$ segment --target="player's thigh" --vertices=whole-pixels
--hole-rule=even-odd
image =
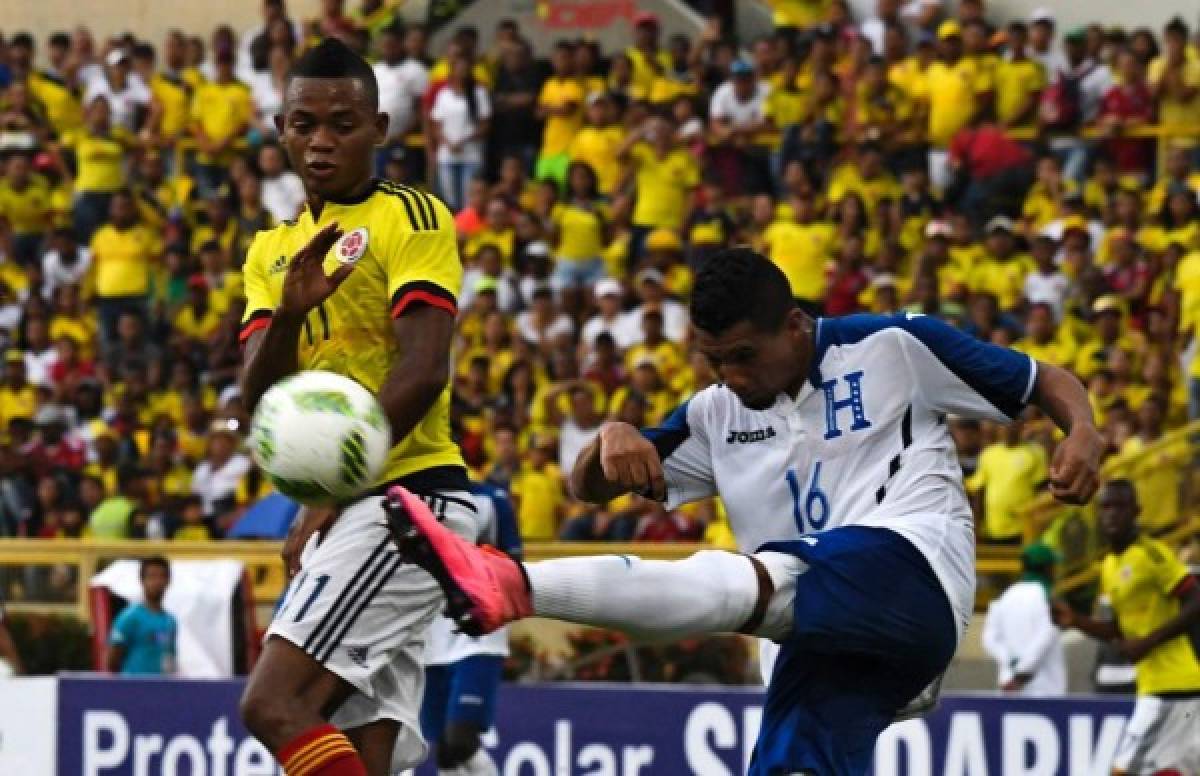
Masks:
[[[1115,754],[1112,766],[1113,771],[1134,776],[1145,773],[1152,773],[1152,755],[1155,755],[1156,739],[1167,721],[1167,710],[1162,699],[1152,696],[1139,696],[1136,701],[1132,714],[1127,722]]]
[[[390,776],[393,772],[393,750],[401,727],[398,721],[386,718],[344,731],[356,749],[366,768],[368,776]]]
[[[1167,697],[1162,700],[1162,709],[1156,721],[1156,725],[1145,737],[1145,756],[1143,770],[1150,773],[1175,772],[1182,774],[1200,774],[1200,699],[1189,697]]]
[[[373,696],[376,674],[393,664],[400,653],[422,648],[424,631],[443,601],[435,581],[427,573],[402,561],[386,529],[381,497],[370,497],[348,507],[319,542],[311,541],[302,556],[301,571],[293,581],[267,633],[287,640],[367,696]],[[420,666],[408,659],[401,661],[406,672],[419,674]]]
[[[250,729],[274,751],[321,720],[326,719],[354,692],[354,688],[289,641],[279,638],[269,638],[260,657],[250,675],[241,702],[242,715]]]

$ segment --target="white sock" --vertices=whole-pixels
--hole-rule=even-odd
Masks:
[[[494,762],[484,748],[480,746],[468,760],[451,769],[438,769],[439,776],[498,776],[498,770]]]
[[[759,594],[759,581],[753,565],[746,556],[722,551],[702,551],[680,561],[652,561],[630,556],[600,556],[560,559],[526,564],[536,615],[624,631],[639,639],[672,639],[707,633],[732,632],[743,626],[752,614]],[[773,579],[777,573],[767,568]]]

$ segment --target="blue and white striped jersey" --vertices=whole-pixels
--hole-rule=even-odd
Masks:
[[[946,415],[1006,421],[1018,414],[1029,400],[1037,378],[1037,362],[1015,351],[976,340],[934,318],[909,314],[861,315],[818,320],[811,376],[796,397],[781,395],[769,410],[750,410],[722,384],[708,387],[677,408],[661,427],[644,430],[663,459],[670,505],[721,495],[741,551],[752,552],[768,541],[791,539],[852,524],[886,527],[908,538],[925,556],[942,583],[958,618],[961,633],[973,608],[975,548],[972,517]]]

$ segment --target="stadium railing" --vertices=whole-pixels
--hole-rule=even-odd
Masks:
[[[202,559],[236,559],[244,564],[252,584],[255,604],[260,607],[272,607],[282,593],[287,581],[280,553],[283,546],[281,542],[233,540],[198,542],[145,540],[33,539],[0,539],[0,599],[11,612],[31,611],[74,615],[86,621],[88,617],[88,585],[93,576],[113,560],[161,555],[173,560]],[[529,542],[525,548],[526,560],[536,560],[597,554],[628,554],[653,559],[677,559],[709,547],[705,544],[671,543]]]

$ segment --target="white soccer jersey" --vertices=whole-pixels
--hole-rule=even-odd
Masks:
[[[818,320],[811,376],[795,398],[781,395],[771,409],[750,410],[724,385],[710,386],[676,409],[662,426],[644,431],[663,457],[670,505],[721,494],[741,551],[752,552],[768,541],[787,540],[845,525],[879,526],[901,533],[923,553],[946,590],[961,634],[972,612],[975,579],[973,522],[954,446],[946,422],[947,414],[1006,422],[1021,411],[1033,393],[1037,362],[1020,353],[973,339],[935,318],[901,313],[887,316],[861,315]]]

